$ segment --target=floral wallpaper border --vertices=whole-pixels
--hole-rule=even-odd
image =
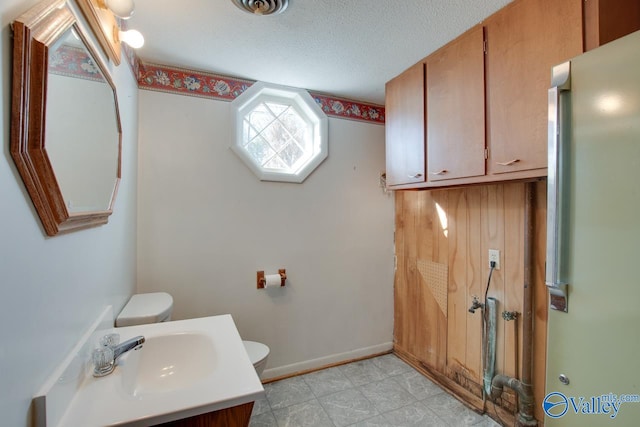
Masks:
[[[312,92],[309,93],[327,115],[341,118],[364,121],[380,124],[385,124],[385,108],[383,106],[355,101]]]
[[[101,71],[93,59],[84,48],[67,45],[62,45],[55,50],[51,52],[48,59],[48,70],[54,74],[94,81],[101,82],[106,82]]]
[[[221,100],[232,101],[252,85],[254,81],[179,68],[142,62],[131,48],[124,46],[124,56],[132,71],[137,77],[138,87],[142,89],[174,93]],[[310,92],[315,101],[328,116],[381,124],[385,124],[385,111],[384,106],[350,100],[325,94]],[[53,73],[97,81],[104,81],[99,69],[87,52],[79,48],[68,46],[63,46],[52,54],[49,60],[49,65]]]
[[[132,69],[138,69],[138,84],[139,88],[148,90],[166,92],[213,99],[232,101],[252,85],[254,81],[168,66],[146,63],[134,59]],[[381,124],[385,123],[385,111],[384,106],[345,99],[325,94],[310,92],[313,98],[327,115],[335,117]]]
[[[173,67],[140,62],[138,76],[138,87],[144,89],[183,94],[191,96],[210,98],[232,101],[254,83],[253,81],[238,79]]]

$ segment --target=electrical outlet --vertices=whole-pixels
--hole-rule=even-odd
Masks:
[[[500,268],[500,250],[493,249],[489,249],[489,255],[488,253],[489,263],[489,267],[491,266],[491,262],[495,262],[495,270],[499,270]]]

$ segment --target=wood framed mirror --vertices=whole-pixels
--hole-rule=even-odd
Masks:
[[[53,236],[59,233],[105,224],[112,212],[121,175],[120,165],[122,133],[115,86],[111,77],[80,26],[76,15],[65,0],[45,0],[15,20],[12,25],[14,33],[11,136],[11,154],[41,221],[46,235]]]

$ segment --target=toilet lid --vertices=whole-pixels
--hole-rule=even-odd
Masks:
[[[267,357],[270,351],[269,347],[262,343],[250,341],[243,341],[246,350],[253,365],[254,364],[262,360]]]
[[[173,299],[168,293],[162,292],[155,293],[135,294],[130,299],[118,316],[116,322],[116,327],[155,323],[160,322],[168,318],[171,313],[173,306]]]

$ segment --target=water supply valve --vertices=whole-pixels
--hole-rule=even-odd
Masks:
[[[518,312],[516,311],[503,311],[502,313],[502,317],[505,321],[509,321],[516,320],[518,316]]]
[[[471,313],[474,314],[475,312],[478,308],[482,309],[484,308],[484,304],[479,301],[478,297],[474,295],[473,298],[472,304],[470,308],[467,310]]]

